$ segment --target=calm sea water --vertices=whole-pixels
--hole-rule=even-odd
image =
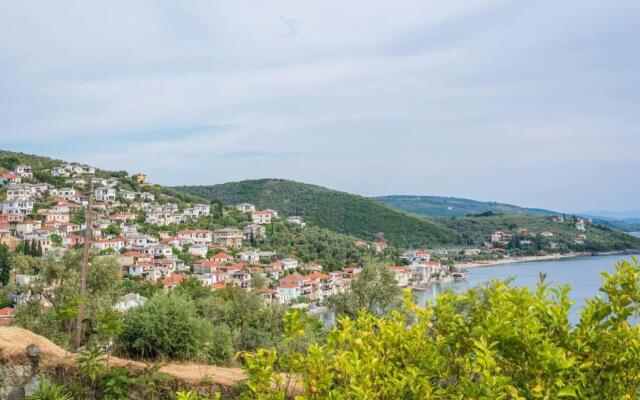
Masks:
[[[614,272],[613,265],[623,259],[631,259],[630,255],[617,255],[613,256],[582,257],[556,260],[518,263],[486,267],[470,268],[468,281],[464,282],[445,283],[436,285],[416,293],[418,303],[423,304],[427,300],[433,300],[440,293],[445,290],[464,290],[490,281],[494,279],[502,279],[513,278],[513,284],[522,287],[528,287],[534,290],[541,272],[547,274],[546,281],[550,283],[568,284],[572,287],[569,297],[575,302],[571,315],[571,322],[576,323],[580,317],[578,313],[585,303],[585,299],[593,297],[597,294],[602,282],[600,271]]]

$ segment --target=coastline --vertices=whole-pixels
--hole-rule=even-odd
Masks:
[[[476,261],[476,262],[456,264],[456,267],[470,268],[491,267],[489,266],[503,265],[527,262],[552,261],[556,260],[580,257],[603,256],[614,255],[637,254],[637,251],[631,251],[628,250],[624,251],[600,252],[575,252],[564,254],[553,254],[542,256],[530,256],[512,257],[504,259]]]

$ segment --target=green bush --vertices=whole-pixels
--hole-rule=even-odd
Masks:
[[[203,355],[202,350],[207,343],[212,343],[213,331],[211,324],[197,316],[195,306],[192,301],[180,296],[156,295],[143,305],[129,311],[124,319],[124,327],[119,339],[120,348],[123,352],[133,357],[152,359],[167,358],[183,360],[201,358]]]
[[[448,292],[423,308],[415,305],[408,293],[404,310],[391,312],[390,316],[377,317],[364,310],[356,319],[342,318],[329,333],[325,344],[311,344],[305,352],[284,353],[262,349],[255,354],[245,354],[246,369],[249,379],[244,399],[284,399],[289,378],[273,371],[279,365],[288,365],[299,383],[299,399],[609,399],[636,399],[640,393],[640,326],[636,323],[640,310],[640,267],[635,259],[632,263],[624,261],[617,265],[615,275],[604,274],[603,294],[588,301],[576,326],[569,324],[569,313],[572,306],[568,286],[550,287],[542,278],[535,291],[514,287],[499,281],[463,294]],[[304,330],[288,329],[288,340],[305,334]],[[296,318],[289,318],[287,326],[296,326]]]

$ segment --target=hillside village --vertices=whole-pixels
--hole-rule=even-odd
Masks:
[[[150,183],[144,173],[129,175],[125,173],[109,174],[87,165],[65,163],[40,169],[21,163],[0,172],[0,183],[5,193],[0,216],[0,242],[14,251],[44,257],[58,257],[68,248],[80,248],[84,245],[87,220],[90,220],[89,246],[101,254],[116,256],[125,277],[161,285],[169,291],[192,274],[202,285],[213,290],[234,286],[249,290],[258,288],[266,302],[321,305],[328,296],[349,290],[351,281],[361,272],[358,264],[343,265],[339,268],[327,268],[316,260],[301,261],[295,255],[260,249],[260,243],[274,233],[274,226],[282,225],[297,230],[308,229],[303,217],[296,215],[285,216],[272,209],[258,209],[249,202],[225,205],[196,198],[181,199],[178,194],[165,192]],[[390,247],[381,232],[378,241],[353,240],[352,245],[370,257],[386,261],[400,287],[417,287],[445,279],[465,278],[465,269],[456,267],[456,263],[508,257],[510,251],[537,244],[539,252],[567,250],[554,241],[554,233],[548,231],[536,232],[520,226],[511,232],[494,231],[481,247],[467,246],[399,251]],[[564,217],[554,217],[557,224],[568,224],[575,228],[574,251],[585,243],[588,221],[580,219],[565,221]],[[13,278],[17,282],[29,282],[29,277],[18,274]],[[128,308],[136,297],[130,296],[123,300]],[[221,225],[229,216],[233,224]]]
[[[122,179],[96,176],[96,168],[75,164],[58,165],[47,171],[38,171],[59,179],[64,177],[64,187],[34,178],[34,168],[21,163],[9,171],[2,171],[0,183],[7,189],[0,216],[0,242],[15,251],[47,258],[59,256],[68,248],[79,248],[84,245],[87,216],[91,218],[89,245],[100,254],[117,256],[125,276],[157,283],[171,290],[190,275],[194,276],[206,287],[216,290],[230,285],[252,290],[256,276],[265,281],[261,289],[265,300],[286,304],[303,301],[320,305],[328,296],[349,290],[350,282],[361,272],[357,265],[330,271],[317,262],[303,262],[286,254],[260,250],[252,244],[268,235],[268,228],[275,223],[289,225],[297,229],[305,229],[306,223],[301,216],[280,216],[277,210],[260,210],[248,203],[229,205],[220,210],[224,214],[239,213],[245,216],[246,223],[211,230],[199,228],[201,221],[212,217],[212,205],[204,203],[184,203],[180,205],[168,196],[153,191],[144,173],[133,174],[126,180],[135,182],[139,190],[124,187]],[[400,286],[423,283],[449,273],[449,267],[436,260],[432,260],[428,251],[405,252],[401,258],[406,265],[391,267]],[[373,242],[355,240],[353,244],[373,256],[384,254],[388,246],[384,240]],[[29,276],[16,275],[15,282],[29,282]],[[135,297],[130,296],[123,300],[129,304]],[[91,214],[85,214],[90,205]]]

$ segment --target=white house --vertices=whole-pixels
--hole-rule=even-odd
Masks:
[[[7,214],[27,215],[32,213],[33,209],[34,201],[29,198],[25,197],[18,197],[12,200],[7,200],[2,203],[2,213]]]
[[[265,237],[266,232],[266,228],[264,226],[256,224],[252,224],[245,226],[243,229],[244,236],[246,240],[250,240],[253,235],[253,238],[257,239]]]
[[[121,189],[120,192],[120,194],[124,199],[133,201],[136,197],[136,193],[131,191]]]
[[[178,231],[177,234],[178,239],[182,242],[197,245],[210,245],[212,242],[212,232],[208,230],[198,229],[192,230],[186,230]]]
[[[280,264],[284,270],[288,270],[297,268],[299,263],[298,264],[298,260],[290,258],[286,258],[282,260],[281,259]]]
[[[22,177],[27,177],[32,178],[33,176],[33,171],[31,166],[24,164],[20,164],[22,165],[17,165],[14,169],[14,173]]]
[[[249,264],[255,264],[259,263],[260,259],[260,255],[259,252],[255,251],[245,251],[247,252],[242,252],[238,254],[240,258],[240,260]]]
[[[97,201],[104,202],[115,202],[116,200],[116,191],[113,187],[101,187],[96,189],[95,192],[95,198]]]
[[[188,250],[188,254],[204,258],[206,257],[208,249],[208,246],[204,245],[192,245],[194,246],[190,246]]]
[[[272,218],[273,212],[268,210],[264,210],[260,211],[256,211],[252,212],[252,222],[256,224],[270,224],[272,220]]]
[[[287,222],[288,222],[292,224],[298,225],[304,228],[306,225],[302,217],[298,216],[291,216],[287,218]]]
[[[113,307],[114,310],[121,312],[126,312],[131,309],[139,306],[144,304],[147,300],[147,298],[136,293],[128,293],[120,298],[118,302]]]
[[[184,210],[184,214],[187,216],[193,217],[197,217],[206,216],[210,214],[210,206],[206,204],[194,204],[193,206]]]
[[[256,208],[255,207],[253,204],[247,203],[242,203],[235,206],[238,211],[245,212],[254,212]]]
[[[61,166],[55,166],[57,167],[53,167],[50,171],[53,176],[62,177],[68,177],[70,176],[70,172],[65,169],[65,167]]]

